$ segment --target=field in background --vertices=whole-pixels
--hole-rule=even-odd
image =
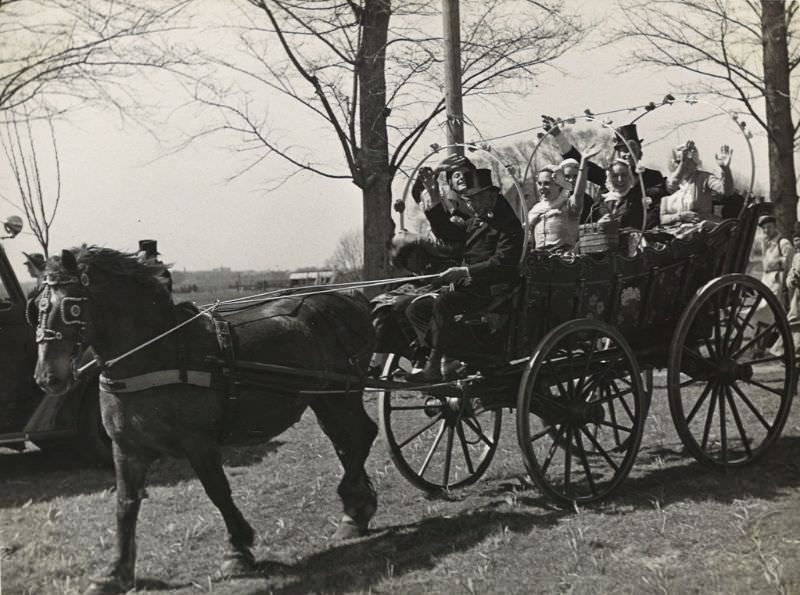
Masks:
[[[138,589],[150,593],[480,593],[800,593],[800,412],[795,408],[775,449],[759,464],[741,471],[717,473],[685,457],[668,412],[663,375],[657,375],[655,399],[638,459],[632,473],[611,500],[596,507],[565,511],[554,507],[528,482],[517,446],[513,416],[506,411],[499,452],[483,481],[445,498],[429,498],[410,486],[395,469],[379,437],[366,464],[379,494],[379,507],[370,536],[342,544],[328,541],[342,515],[336,491],[341,471],[333,449],[308,411],[299,424],[267,445],[225,450],[224,460],[237,504],[259,533],[254,551],[259,567],[253,575],[221,580],[216,574],[225,544],[224,525],[185,461],[166,459],[153,466],[140,519]],[[108,471],[79,468],[72,462],[34,453],[0,455],[0,534],[3,593],[80,593],[88,584],[88,577],[111,559],[115,540],[115,500],[113,474]],[[366,397],[367,412],[377,417],[376,398]]]

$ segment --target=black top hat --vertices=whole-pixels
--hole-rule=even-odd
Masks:
[[[139,252],[144,252],[146,257],[151,258],[161,254],[157,251],[157,240],[145,239],[147,240],[139,240]]]
[[[457,154],[453,154],[444,159],[438,167],[445,172],[448,183],[452,175],[455,171],[460,170],[470,171],[476,169],[476,167],[469,159],[462,155]]]
[[[625,142],[622,140],[629,141],[635,141],[640,144],[644,141],[638,137],[637,128],[635,124],[626,124],[615,129],[616,134],[615,137],[615,148],[626,148]]]
[[[792,235],[793,238],[800,238],[800,221],[794,223]]]
[[[464,177],[467,188],[462,194],[467,197],[471,197],[480,192],[490,188],[498,189],[493,183],[492,178],[492,174],[490,169],[481,168],[465,172]]]

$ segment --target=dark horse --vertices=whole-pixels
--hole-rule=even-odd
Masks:
[[[334,293],[289,297],[242,306],[213,318],[188,304],[174,305],[164,283],[164,265],[138,262],[134,256],[103,248],[83,246],[49,260],[40,295],[29,303],[29,319],[37,322],[38,361],[34,378],[47,393],[61,394],[74,383],[76,363],[88,345],[93,349],[103,370],[100,395],[103,423],[112,440],[117,484],[117,557],[103,575],[93,580],[94,592],[125,592],[134,586],[136,549],[135,528],[149,465],[162,454],[186,457],[224,519],[229,535],[223,570],[227,575],[252,569],[254,532],[234,503],[221,462],[220,445],[266,442],[298,421],[307,406],[312,408],[323,430],[332,442],[345,472],[338,488],[345,514],[335,537],[346,538],[366,533],[378,500],[363,466],[378,430],[363,408],[361,387],[375,342],[367,300],[359,294]],[[182,328],[117,361],[112,360],[187,320]]]

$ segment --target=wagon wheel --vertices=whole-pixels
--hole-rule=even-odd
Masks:
[[[758,280],[743,274],[731,274],[714,279],[700,289],[682,315],[671,341],[667,377],[669,404],[674,424],[685,447],[699,462],[718,467],[738,467],[756,460],[777,440],[787,419],[796,385],[795,356],[789,324],[777,297]]]
[[[633,352],[618,330],[603,322],[587,319],[577,319],[562,324],[548,333],[539,344],[522,379],[517,401],[517,434],[527,470],[539,488],[561,505],[593,502],[606,497],[626,478],[633,464],[642,438],[645,403],[641,372]]]
[[[485,473],[496,451],[501,430],[502,414],[500,409],[487,410],[481,406],[479,399],[432,396],[416,390],[392,390],[383,391],[378,400],[380,424],[391,458],[402,475],[416,487],[429,492],[434,492],[465,486],[475,482]],[[400,380],[412,368],[409,359],[392,353],[387,359],[383,378]]]

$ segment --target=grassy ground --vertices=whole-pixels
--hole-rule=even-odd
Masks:
[[[410,486],[393,467],[380,437],[367,463],[379,494],[380,507],[370,536],[343,544],[328,541],[341,515],[335,489],[341,472],[332,448],[308,412],[294,428],[267,445],[226,450],[225,464],[238,505],[260,534],[254,551],[259,570],[250,576],[222,580],[215,576],[226,537],[221,519],[184,461],[162,460],[153,469],[139,525],[138,590],[156,593],[367,593],[800,593],[800,415],[795,409],[776,448],[755,467],[721,475],[686,458],[670,421],[662,377],[657,376],[655,399],[636,466],[610,502],[573,512],[556,509],[529,484],[516,443],[513,415],[506,414],[499,452],[484,480],[445,499],[430,499]],[[88,585],[88,577],[112,557],[115,525],[113,477],[110,471],[88,469],[36,452],[9,454],[0,455],[0,537],[3,593],[78,593]],[[375,398],[366,398],[369,413],[376,416]]]

